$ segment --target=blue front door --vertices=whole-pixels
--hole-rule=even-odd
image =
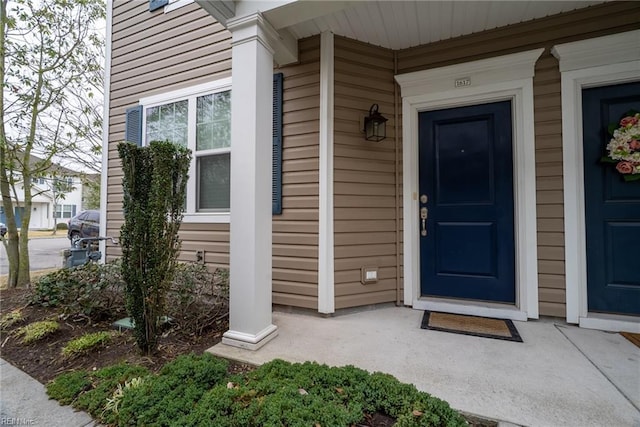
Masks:
[[[511,101],[419,113],[419,205],[421,210],[420,227],[421,295],[426,296],[480,300],[515,304],[514,233],[514,215]]]
[[[607,131],[609,124],[616,123],[630,110],[640,111],[640,82],[583,90],[583,139],[584,161],[586,251],[588,310],[592,312],[601,312],[634,315],[640,315],[640,262],[638,247],[640,240],[640,181],[626,182],[612,164],[602,163],[601,158],[606,155],[606,146],[612,136]]]

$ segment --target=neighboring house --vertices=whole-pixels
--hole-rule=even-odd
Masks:
[[[78,172],[58,165],[52,165],[51,169],[54,173],[32,179],[32,211],[30,220],[29,229],[35,230],[42,229],[53,229],[56,223],[65,222],[81,211],[83,184]],[[13,200],[16,217],[17,227],[21,228],[24,209],[24,188],[23,183],[17,183],[16,190],[19,201]],[[6,218],[4,207],[0,204],[0,222],[6,223]],[[31,162],[37,162],[41,160],[31,154]]]
[[[117,236],[123,220],[121,168],[115,145],[124,139],[144,145],[154,139],[170,139],[194,150],[184,222],[180,231],[183,261],[193,261],[200,250],[209,266],[231,266],[230,325],[224,343],[257,349],[278,333],[271,320],[272,303],[330,314],[342,309],[391,302],[409,307],[525,320],[552,315],[586,327],[640,331],[640,273],[634,256],[640,236],[640,184],[624,182],[612,166],[599,162],[608,139],[605,128],[632,107],[640,111],[640,2],[501,2],[347,1],[153,1],[149,3],[117,1],[108,5],[108,63],[102,210],[102,235]],[[386,120],[386,139],[379,142],[364,140],[363,123],[374,103]],[[108,247],[107,258],[119,256],[119,248]]]
[[[82,178],[82,193],[81,210],[94,209],[99,209],[99,199],[100,174],[96,173],[94,174],[85,174]]]

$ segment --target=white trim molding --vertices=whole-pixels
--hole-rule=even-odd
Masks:
[[[324,32],[321,36],[320,71],[320,114],[319,137],[319,221],[318,290],[318,313],[329,314],[335,312],[334,290],[335,286],[334,263],[333,183],[334,105],[334,35],[330,32]]]
[[[564,216],[572,221],[564,220],[567,323],[579,323],[582,327],[611,330],[637,330],[640,319],[627,316],[607,316],[600,314],[588,313],[586,259],[583,150],[582,125],[582,92],[584,88],[603,86],[640,80],[640,30],[634,31],[553,46],[552,53],[559,61],[561,74],[564,196]]]
[[[108,186],[109,146],[110,89],[111,77],[111,55],[113,11],[113,0],[108,0],[106,6],[106,25],[105,58],[104,89],[103,120],[102,131],[103,135],[101,167],[100,208],[100,219],[99,236],[106,236],[107,224],[107,206],[108,202],[107,193]],[[106,262],[106,241],[99,241],[99,247],[101,254],[101,258],[100,262]]]
[[[403,103],[403,148],[404,264],[404,303],[418,309],[433,309],[464,314],[486,315],[521,320],[538,317],[537,230],[536,217],[535,151],[533,81],[535,63],[545,49],[540,49],[395,76],[401,87]],[[493,102],[502,100],[512,101],[514,164],[514,208],[516,276],[516,304],[512,306],[469,301],[464,302],[422,297],[420,293],[420,262],[418,208],[418,116],[419,112]],[[456,88],[456,81],[462,79],[470,83]]]

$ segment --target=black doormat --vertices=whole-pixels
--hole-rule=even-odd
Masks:
[[[511,320],[445,313],[426,310],[424,314],[421,325],[421,329],[427,329],[495,339],[519,342],[523,342],[515,326]]]

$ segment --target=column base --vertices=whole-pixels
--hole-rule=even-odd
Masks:
[[[257,350],[279,335],[278,334],[278,328],[274,325],[269,325],[269,326],[256,335],[239,332],[230,330],[224,333],[222,339],[223,344],[253,351]]]

